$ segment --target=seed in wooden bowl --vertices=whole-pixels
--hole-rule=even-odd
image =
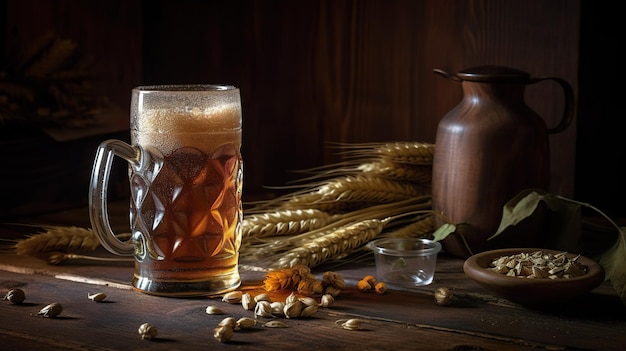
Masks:
[[[502,256],[493,260],[489,265],[488,269],[508,276],[524,278],[559,279],[564,279],[576,277],[584,275],[587,271],[587,267],[578,262],[580,255],[570,258],[567,256],[567,252],[562,252],[554,254],[540,251],[526,253],[522,253],[506,256]]]

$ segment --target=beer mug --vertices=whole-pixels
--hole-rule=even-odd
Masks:
[[[93,167],[89,193],[90,217],[92,228],[104,248],[117,255],[134,257],[135,267],[132,285],[134,289],[152,295],[182,297],[214,295],[236,289],[241,283],[238,267],[238,258],[241,241],[243,163],[240,151],[242,139],[242,113],[239,89],[228,85],[169,85],[165,86],[140,86],[132,90],[130,121],[131,145],[119,140],[106,140],[99,145]],[[124,159],[129,165],[130,194],[130,237],[126,242],[112,232],[107,209],[107,186],[114,155]]]

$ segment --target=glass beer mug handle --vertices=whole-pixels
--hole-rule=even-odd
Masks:
[[[553,134],[561,132],[568,128],[572,121],[574,116],[575,103],[574,98],[574,94],[573,90],[571,86],[566,80],[556,77],[538,77],[529,79],[529,84],[531,84],[546,80],[552,80],[559,84],[563,91],[564,95],[564,109],[563,114],[559,123],[555,127],[548,129],[548,133]]]
[[[90,216],[94,234],[97,236],[102,246],[112,253],[122,256],[132,256],[134,253],[134,246],[128,242],[123,242],[119,240],[112,230],[109,221],[107,200],[108,183],[114,156],[118,156],[124,159],[132,165],[138,165],[140,157],[140,150],[129,145],[123,141],[115,140],[108,140],[101,143],[98,148],[92,171],[89,194]]]

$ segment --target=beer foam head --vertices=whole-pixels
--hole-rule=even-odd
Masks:
[[[166,153],[181,147],[191,146],[206,150],[210,150],[226,142],[232,142],[241,143],[241,129],[242,117],[241,106],[238,89],[230,86],[161,86],[157,87],[142,87],[133,89],[133,95],[131,103],[131,126],[134,143],[144,146],[153,146]]]

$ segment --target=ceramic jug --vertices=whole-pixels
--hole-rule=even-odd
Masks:
[[[448,222],[456,225],[456,231],[441,241],[444,250],[453,256],[466,257],[479,252],[504,247],[535,247],[540,244],[545,228],[545,207],[541,212],[541,207],[530,217],[515,226],[511,226],[495,238],[488,240],[497,230],[500,224],[504,205],[525,189],[536,188],[548,191],[550,180],[550,160],[549,135],[566,130],[573,120],[574,108],[573,90],[567,81],[556,77],[530,77],[529,73],[508,67],[496,66],[481,66],[463,70],[454,75],[438,69],[434,72],[461,83],[463,94],[462,101],[439,121],[436,134],[432,184],[433,209],[440,212]],[[526,86],[551,79],[560,85],[564,93],[564,111],[559,123],[552,128],[534,111],[525,103],[524,94]],[[446,222],[439,217],[436,221],[437,227]]]

